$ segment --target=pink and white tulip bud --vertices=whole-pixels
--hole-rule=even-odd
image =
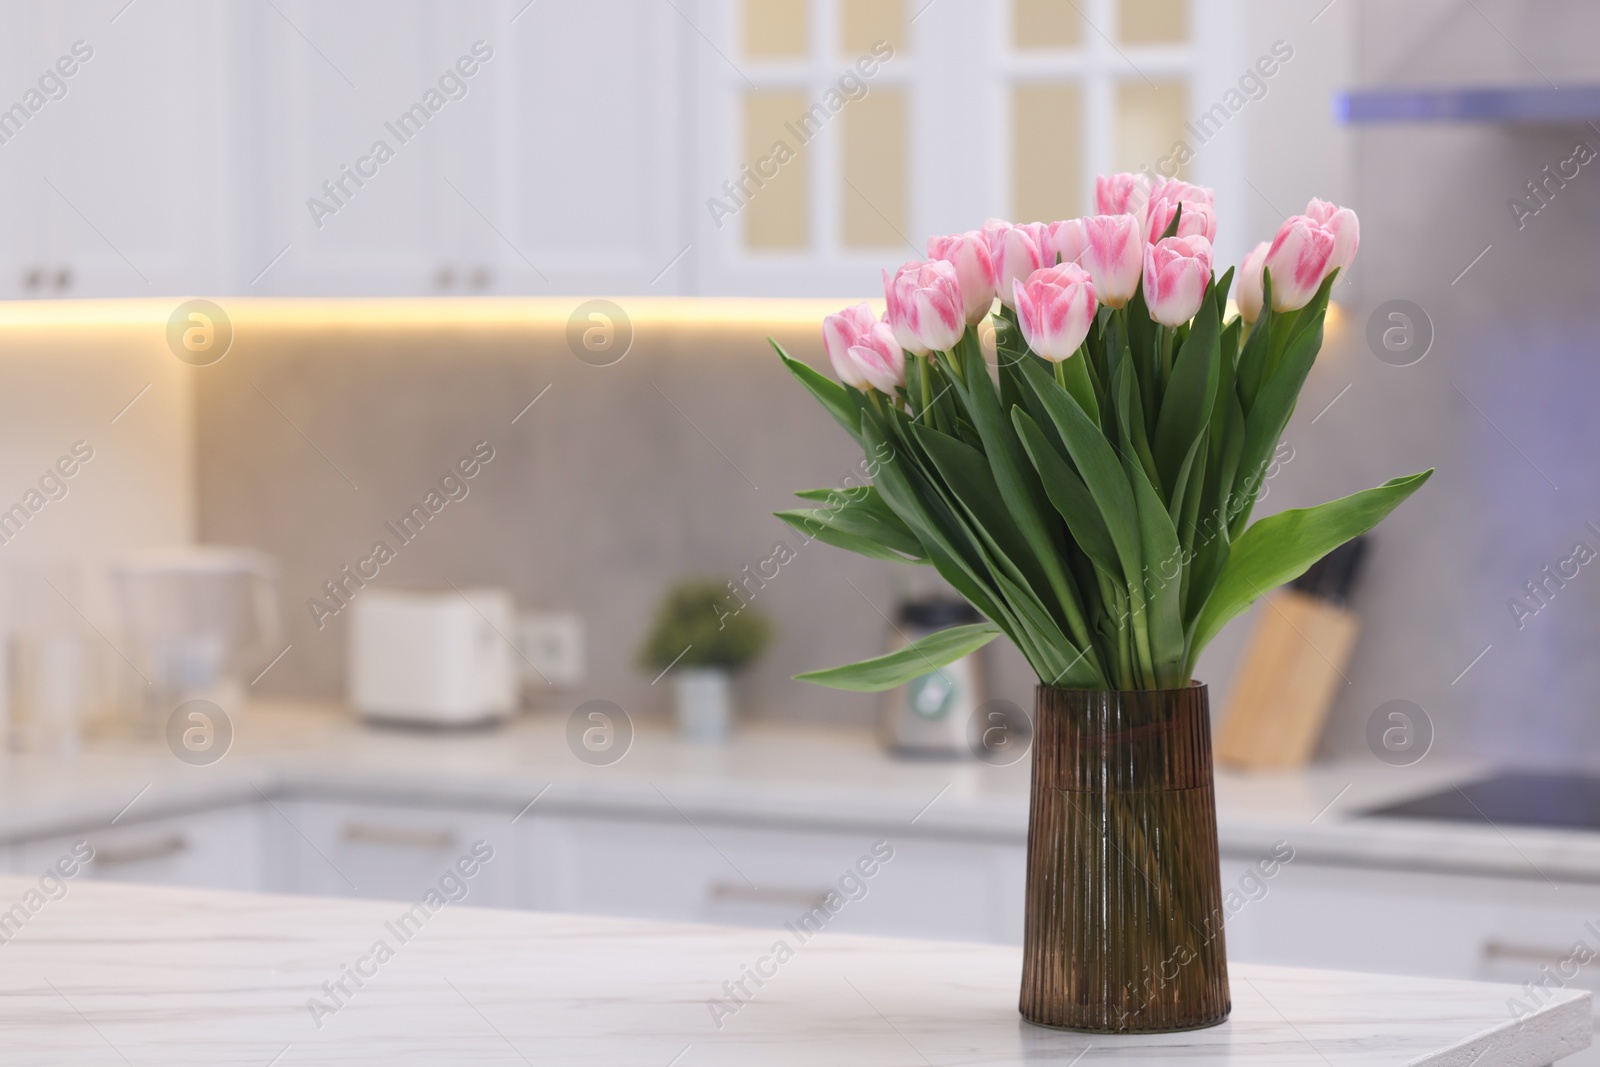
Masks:
[[[1050,245],[1049,229],[1044,223],[1012,224],[991,218],[984,228],[996,274],[996,288],[999,299],[1008,306],[1013,290],[1013,282],[1027,278],[1033,271],[1050,264],[1046,262]]]
[[[1172,236],[1146,247],[1144,255],[1143,284],[1144,298],[1152,319],[1167,327],[1175,327],[1191,319],[1201,306],[1212,272],[1212,251],[1210,243],[1204,236]]]
[[[888,323],[878,320],[868,305],[864,303],[825,317],[823,327],[825,346],[832,366],[841,380],[858,389],[873,388],[890,395],[905,382],[904,353]]]
[[[1140,218],[1142,227],[1150,197],[1151,181],[1144,173],[1123,173],[1097,176],[1095,183],[1095,198],[1096,212],[1103,215],[1132,214]]]
[[[1087,244],[1079,261],[1091,274],[1099,302],[1114,308],[1123,307],[1137,291],[1142,268],[1145,239],[1137,217],[1129,214],[1091,216],[1082,220]]]
[[[927,253],[930,260],[940,260],[950,263],[955,269],[960,284],[966,323],[976,325],[989,313],[996,295],[997,275],[986,237],[978,230],[961,234],[929,238],[927,245]]]
[[[858,389],[869,387],[866,378],[849,354],[850,347],[856,344],[861,335],[878,322],[869,305],[863,303],[826,316],[823,322],[823,334],[826,352],[835,373],[842,382]]]
[[[1330,266],[1339,268],[1342,272],[1347,271],[1353,260],[1359,244],[1359,221],[1354,211],[1313,197],[1304,214],[1333,232],[1335,237],[1335,247],[1330,259]]]
[[[1328,272],[1336,243],[1335,233],[1306,215],[1292,217],[1284,222],[1270,246],[1263,263],[1271,278],[1273,310],[1279,312],[1299,309],[1309,302]]]
[[[1088,240],[1083,218],[1054,222],[1049,227],[1049,249],[1045,256],[1051,266],[1056,262],[1065,263],[1080,263],[1082,255],[1087,246]]]
[[[1216,208],[1211,207],[1211,189],[1201,189],[1197,186],[1189,186],[1189,189],[1198,189],[1207,197],[1193,200],[1178,200],[1170,197],[1150,198],[1149,225],[1147,232],[1150,242],[1158,242],[1178,212],[1179,202],[1184,208],[1184,213],[1178,221],[1178,237],[1202,237],[1209,241],[1216,240]],[[1181,187],[1188,182],[1175,182]]]
[[[1253,323],[1259,318],[1263,305],[1263,268],[1270,245],[1266,242],[1260,242],[1245,258],[1240,266],[1236,298],[1241,318],[1248,323]]]
[[[951,350],[963,334],[965,326],[964,307],[960,284],[955,267],[941,259],[923,262],[912,261],[902,266],[892,278],[885,269],[883,274],[890,327],[900,347],[917,354]]]
[[[1094,320],[1097,303],[1093,281],[1088,272],[1076,264],[1066,263],[1036,270],[1025,281],[1019,280],[1013,282],[1013,297],[1021,330],[1031,350],[1048,360],[1059,362],[1072,356],[1083,342]]]

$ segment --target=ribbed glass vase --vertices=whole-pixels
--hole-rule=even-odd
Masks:
[[[1226,968],[1207,687],[1197,683],[1185,689],[1109,692],[1037,688],[1029,837],[1021,1014],[1035,1024],[1101,1033],[1147,1033],[1201,1028],[1223,1022],[1231,1009]]]

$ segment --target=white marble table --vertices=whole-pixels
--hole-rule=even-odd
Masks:
[[[779,934],[769,931],[651,923],[443,906],[400,939],[394,925],[407,905],[72,882],[62,898],[44,901],[0,946],[0,1062],[26,1064],[239,1064],[280,1067],[319,1064],[585,1064],[644,1067],[1067,1064],[1168,1065],[1538,1067],[1586,1046],[1591,1038],[1589,993],[1556,992],[1519,1028],[1507,1010],[1511,987],[1246,966],[1234,967],[1232,1019],[1209,1031],[1136,1038],[1095,1037],[1033,1028],[1015,1014],[1020,952],[1007,947],[783,934],[794,953],[718,1028],[708,1003],[770,952]],[[0,914],[24,899],[35,879],[0,878]],[[342,981],[349,993],[331,997],[323,983]],[[380,939],[393,958],[370,956]],[[312,997],[337,1011],[312,1012]],[[347,965],[368,973],[356,986]]]

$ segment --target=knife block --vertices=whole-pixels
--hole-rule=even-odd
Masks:
[[[1353,612],[1329,600],[1292,589],[1283,589],[1265,596],[1266,611],[1259,617],[1232,685],[1216,751],[1219,762],[1242,769],[1281,769],[1301,766],[1310,760],[1339,687],[1345,684],[1344,673],[1360,629]]]

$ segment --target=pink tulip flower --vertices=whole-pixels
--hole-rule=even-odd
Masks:
[[[1203,236],[1209,241],[1214,241],[1217,227],[1212,190],[1175,179],[1170,179],[1160,183],[1151,191],[1147,216],[1147,240],[1153,243],[1160,240],[1181,205],[1183,210],[1176,236]]]
[[[886,269],[883,273],[889,323],[896,339],[902,348],[919,355],[952,349],[964,332],[965,323],[963,298],[956,268],[944,260],[910,261],[891,277]]]
[[[1291,217],[1284,222],[1270,246],[1263,263],[1271,278],[1273,310],[1278,312],[1296,310],[1305,306],[1316,292],[1332,265],[1332,256],[1338,241],[1333,231],[1305,215]]]
[[[1150,190],[1149,197],[1150,201],[1161,200],[1214,204],[1214,190],[1208,187],[1199,186],[1176,178],[1168,178],[1157,182]]]
[[[1050,245],[1049,229],[1044,223],[1013,224],[992,218],[984,226],[996,275],[997,294],[1002,303],[1009,306],[1014,281],[1027,278],[1033,271],[1050,264],[1046,262]]]
[[[1059,362],[1072,356],[1083,342],[1095,317],[1096,300],[1094,283],[1088,272],[1076,264],[1065,263],[1036,270],[1024,281],[1018,280],[1013,283],[1013,297],[1021,331],[1031,349],[1048,360]]]
[[[877,319],[868,304],[863,303],[826,317],[823,326],[825,346],[830,362],[841,381],[858,389],[872,388],[889,395],[905,382],[904,352],[887,323]]]
[[[1100,302],[1114,308],[1123,307],[1137,290],[1143,265],[1144,235],[1136,216],[1127,214],[1090,216],[1082,220],[1087,243],[1079,262],[1088,270],[1093,279],[1095,291]]]
[[[1245,258],[1240,267],[1236,298],[1241,318],[1247,323],[1253,323],[1259,318],[1263,305],[1263,268],[1270,245],[1266,242],[1259,242]]]
[[[960,284],[966,324],[976,325],[989,313],[995,299],[997,287],[997,276],[987,240],[981,231],[970,231],[962,234],[929,238],[927,245],[928,259],[948,262],[954,267]]]
[[[1087,247],[1087,233],[1082,218],[1053,222],[1049,227],[1049,249],[1046,256],[1052,266],[1055,262],[1066,263],[1081,263],[1082,254]]]
[[[1095,183],[1095,200],[1096,212],[1103,215],[1132,214],[1139,218],[1143,230],[1151,189],[1150,179],[1143,173],[1123,173],[1097,176]]]
[[[1203,235],[1169,237],[1146,247],[1144,254],[1143,285],[1144,298],[1152,319],[1168,327],[1175,327],[1189,320],[1199,310],[1212,274],[1212,251],[1210,243]]]
[[[1330,266],[1339,268],[1342,273],[1348,270],[1355,256],[1359,242],[1359,221],[1354,211],[1314,197],[1308,204],[1305,215],[1333,232],[1335,237],[1335,247],[1330,259]]]

